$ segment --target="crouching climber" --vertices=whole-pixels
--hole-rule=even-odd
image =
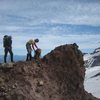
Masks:
[[[41,53],[41,49],[39,48],[36,50],[35,51],[34,60],[40,60]]]
[[[40,68],[42,66],[41,59],[40,60],[41,53],[41,49],[39,47],[36,51],[35,49],[35,53],[33,58],[34,60],[38,65]]]

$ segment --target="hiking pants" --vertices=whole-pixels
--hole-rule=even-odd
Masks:
[[[26,45],[27,53],[26,61],[32,60],[32,52],[31,45],[27,43]]]
[[[6,60],[8,52],[10,53],[11,62],[13,62],[13,55],[12,48],[10,47],[5,47],[4,52],[5,52],[4,57],[4,61],[6,64]]]

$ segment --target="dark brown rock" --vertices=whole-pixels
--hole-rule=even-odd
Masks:
[[[5,91],[4,89],[8,90],[7,92],[6,90],[6,95],[0,96],[0,100],[100,100],[94,97],[90,94],[85,91],[84,88],[83,84],[85,75],[85,69],[83,60],[83,56],[80,50],[78,50],[78,46],[74,44],[75,45],[71,44],[72,45],[66,45],[60,46],[56,48],[48,54],[47,55],[43,57],[44,58],[38,61],[40,62],[34,62],[30,61],[26,62],[18,62],[13,65],[14,67],[9,70],[6,72],[1,69],[0,74],[1,78],[2,78],[0,86],[1,87],[5,86],[5,87],[3,90],[4,93]],[[41,82],[40,83],[40,84],[37,83]],[[11,87],[14,86],[14,88]],[[42,79],[42,83],[41,81]]]

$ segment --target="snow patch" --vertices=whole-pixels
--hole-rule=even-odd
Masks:
[[[100,76],[95,77],[91,78],[93,76],[97,74],[98,73],[100,73],[100,66],[95,66],[92,68],[86,68],[86,73],[85,77],[84,86],[86,91],[93,94],[95,97],[100,98]]]

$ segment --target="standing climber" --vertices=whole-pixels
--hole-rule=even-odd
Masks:
[[[12,37],[7,35],[5,35],[3,39],[3,43],[4,51],[5,55],[4,53],[4,60],[5,64],[7,61],[6,60],[8,52],[10,53],[11,62],[13,62],[13,58],[12,45]]]
[[[35,40],[32,39],[30,40],[26,43],[27,55],[26,61],[32,60],[32,47],[34,51],[36,51],[35,48],[38,49],[37,45],[35,44],[39,42],[39,39],[35,39]]]

